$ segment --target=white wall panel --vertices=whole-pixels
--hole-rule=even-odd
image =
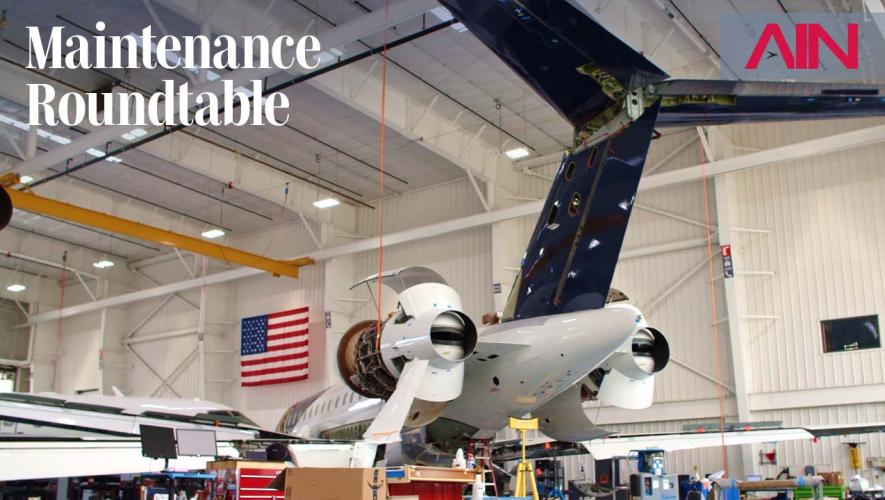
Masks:
[[[768,236],[742,236],[736,265],[743,269],[775,271],[775,276],[747,278],[746,304],[751,314],[770,314],[780,318],[773,322],[746,322],[751,357],[756,361],[751,392],[771,392],[880,383],[885,382],[885,352],[882,348],[845,353],[823,354],[820,320],[885,312],[885,213],[879,201],[885,189],[885,171],[881,166],[885,145],[878,144],[742,173],[734,179],[740,195],[734,210],[740,226],[765,227],[773,232]],[[781,127],[765,126],[739,129],[735,140],[753,147],[770,147],[820,134],[873,124],[860,120],[855,122],[822,123],[807,127]]]
[[[421,226],[474,214],[483,211],[482,206],[467,178],[460,180],[410,192],[406,194],[387,198],[382,201],[383,208],[370,209],[360,208],[357,213],[357,233],[361,235],[376,236],[379,228],[379,213],[383,211],[384,217],[384,232],[388,233]]]
[[[876,456],[885,456],[885,435],[878,433],[828,437],[820,438],[817,442],[807,441],[793,441],[777,444],[778,466],[763,466],[762,471],[767,474],[776,474],[781,467],[788,466],[795,472],[806,465],[814,465],[820,471],[844,471],[847,478],[856,472],[850,467],[847,442],[859,442],[864,460]],[[885,403],[836,406],[826,406],[778,411],[757,412],[756,418],[763,420],[782,420],[785,425],[822,425],[879,422],[885,421]],[[870,470],[858,471],[869,479],[873,478]]]
[[[418,265],[428,267],[440,273],[460,295],[466,313],[479,325],[482,313],[494,310],[492,299],[491,254],[490,228],[482,227],[426,239],[383,249],[384,261],[383,268],[387,270],[401,267]],[[473,214],[482,210],[481,205],[467,179],[384,200],[384,232],[391,232]],[[355,256],[355,272],[354,281],[378,272],[378,251],[362,252]],[[375,235],[378,227],[378,212],[361,208],[358,212],[358,233],[366,235]],[[391,291],[387,290],[386,297],[382,291],[383,307],[384,312],[395,309]],[[375,317],[373,306],[367,305],[353,315],[357,318]],[[364,286],[354,291],[357,297],[370,298]],[[524,246],[524,242],[513,242],[518,246]]]
[[[227,319],[234,323],[227,330],[227,348],[237,352],[228,359],[229,374],[237,381],[228,386],[231,398],[229,402],[241,409],[260,424],[273,429],[283,413],[291,404],[314,394],[328,385],[329,370],[335,368],[327,366],[324,320],[324,263],[301,267],[299,279],[262,275],[234,282],[235,291],[231,293],[230,315]],[[309,329],[310,333],[309,378],[305,381],[260,387],[239,387],[239,372],[240,322],[242,318],[276,312],[302,306],[310,306]],[[293,224],[283,227],[249,235],[238,241],[253,250],[269,256],[290,257],[306,253],[315,247],[308,233],[301,224]],[[223,384],[216,384],[215,390],[223,390]]]

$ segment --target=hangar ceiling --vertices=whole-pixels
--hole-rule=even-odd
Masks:
[[[285,89],[292,104],[292,118],[286,127],[191,127],[174,135],[251,160],[237,175],[249,177],[251,169],[269,169],[285,179],[258,192],[227,188],[228,179],[181,165],[174,158],[143,147],[116,155],[114,161],[100,161],[68,175],[59,174],[67,165],[56,165],[36,176],[38,184],[47,176],[59,176],[48,183],[71,183],[119,203],[140,204],[173,221],[183,221],[195,227],[219,227],[236,236],[301,219],[298,212],[277,202],[288,182],[321,199],[328,192],[354,207],[370,207],[379,197],[379,127],[377,118],[311,80]],[[390,50],[387,63],[389,88],[440,121],[473,138],[473,144],[500,153],[522,145],[532,154],[525,162],[548,156],[553,159],[569,143],[571,131],[567,123],[471,34],[456,24]],[[148,22],[171,34],[199,34],[202,29],[231,34],[284,31],[295,35],[324,32],[384,7],[384,0],[251,0],[235,3],[242,17],[218,21],[212,7],[229,1],[205,2],[186,0],[122,0],[113,2],[13,1],[9,3],[0,48],[3,71],[20,71],[27,60],[27,26],[64,26],[72,33],[91,35],[98,20],[107,22],[106,35],[139,32]],[[634,0],[629,4],[636,17],[625,17],[613,0],[577,0],[578,4],[675,76],[703,78],[716,75],[719,15],[727,12],[780,11],[861,10],[861,0]],[[426,144],[437,137],[414,137],[391,128],[386,131],[385,197],[463,178],[471,168],[453,155],[444,155]],[[153,256],[168,250],[29,214],[16,213],[12,230],[93,247],[132,261]],[[112,70],[62,71],[27,70],[33,79],[49,79],[60,87],[90,92],[116,85],[148,93],[157,90],[165,78],[183,82],[197,77],[187,70]],[[0,126],[5,136],[0,142],[0,157],[8,166],[20,162],[27,132],[20,126],[28,119],[20,95],[0,88]],[[336,49],[343,59],[416,32],[446,19],[437,8],[385,31],[367,34]],[[83,127],[45,127],[38,142],[38,153],[64,147],[66,142],[94,132]],[[369,79],[379,77],[381,56],[371,56],[338,70]],[[133,141],[119,137],[98,150],[112,151]],[[96,158],[88,152],[73,155],[68,167]],[[291,76],[279,73],[268,79],[271,86]],[[517,172],[525,171],[525,163],[504,161]],[[207,29],[193,12],[201,12],[210,25]]]

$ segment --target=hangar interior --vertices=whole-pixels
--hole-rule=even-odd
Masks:
[[[28,164],[35,194],[197,237],[216,228],[224,234],[214,242],[276,259],[311,256],[317,262],[300,267],[299,278],[279,277],[163,245],[17,209],[0,238],[1,389],[22,391],[210,399],[238,409],[266,428],[274,428],[288,407],[339,381],[335,358],[338,342],[350,325],[376,315],[369,290],[351,285],[380,270],[376,238],[383,233],[383,270],[423,265],[445,277],[477,325],[484,313],[501,310],[572,131],[563,118],[460,24],[453,24],[389,50],[386,60],[375,54],[284,89],[292,104],[290,123],[283,127],[189,127],[106,158],[105,153],[142,139],[122,136],[80,147],[99,130],[87,126],[28,128],[26,83],[47,83],[62,91],[90,92],[114,86],[152,93],[167,79],[187,81],[202,77],[180,70],[28,70],[26,26],[62,26],[85,35],[101,19],[115,35],[136,32],[148,21],[170,33],[320,33],[337,28],[359,29],[358,19],[384,7],[382,0],[225,0],[23,1],[5,1],[0,54],[0,158],[6,171]],[[885,309],[885,168],[885,122],[880,117],[821,121],[660,129],[652,144],[613,283],[668,337],[671,364],[656,380],[653,406],[634,412],[590,401],[584,409],[594,423],[620,432],[663,432],[711,422],[777,421],[787,426],[885,422],[885,360],[876,317]],[[705,79],[719,76],[719,14],[736,11],[841,12],[883,5],[880,0],[578,0],[594,18],[673,76]],[[240,319],[295,307],[309,306],[309,374],[306,380],[273,386],[240,387]],[[885,437],[872,433],[728,448],[729,473],[774,476],[784,467],[854,472],[846,443],[859,443],[865,457],[885,457]],[[328,57],[345,58],[450,19],[432,4],[424,15],[403,20],[387,30],[349,33],[353,41],[333,49]],[[823,321],[872,316],[877,323],[872,340],[853,344],[821,334]],[[723,469],[720,448],[671,452],[668,467],[680,471]],[[585,455],[562,458],[567,478],[593,477],[592,457]],[[735,276],[725,279],[719,245],[731,245]],[[383,312],[395,310],[394,294],[381,295]],[[386,74],[386,113],[381,120],[382,69]],[[521,367],[513,366],[498,375],[505,384]],[[54,151],[70,161],[39,163]],[[224,274],[223,278],[201,287],[197,278]],[[314,202],[332,198],[340,204],[319,209]],[[770,451],[776,451],[776,464],[760,464]],[[390,0],[389,17],[396,20],[399,4]]]

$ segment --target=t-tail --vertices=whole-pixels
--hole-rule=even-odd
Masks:
[[[675,80],[567,0],[439,0],[451,13],[574,126],[573,142],[560,165],[521,264],[521,268],[503,315],[503,321],[600,308],[605,305],[651,140],[656,127],[710,125],[750,121],[767,121],[885,115],[882,89],[874,85]]]

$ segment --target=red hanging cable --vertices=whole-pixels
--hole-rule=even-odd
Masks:
[[[58,312],[55,357],[54,389],[56,392],[60,392],[60,375],[59,364],[61,352],[62,322],[62,314],[64,307],[64,301],[67,263],[67,251],[64,251],[62,259],[62,263],[60,283],[60,298]]]
[[[384,205],[383,196],[384,192],[385,148],[385,115],[386,99],[388,34],[386,29],[384,35],[383,48],[381,54],[382,61],[381,78],[381,97],[380,122],[380,144],[379,179],[378,224],[379,243],[378,248],[378,270],[376,306],[376,347],[380,349],[382,317],[382,288],[383,254]],[[384,1],[385,24],[388,19],[388,0]]]
[[[717,392],[718,396],[722,462],[726,477],[728,477],[728,461],[725,440],[725,419],[724,392],[722,383],[721,350],[718,317],[717,296],[716,292],[713,259],[713,253],[712,230],[709,200],[708,178],[706,172],[707,159],[705,153],[705,139],[699,141],[701,158],[700,162],[703,187],[705,216],[706,243],[708,262],[710,293],[711,297],[711,313],[713,324],[713,332],[715,353]]]

